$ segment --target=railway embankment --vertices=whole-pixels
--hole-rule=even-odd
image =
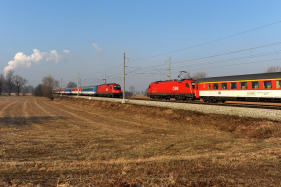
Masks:
[[[281,110],[280,110],[257,108],[227,106],[211,105],[186,103],[166,102],[156,101],[142,100],[126,99],[125,105],[126,104],[141,105],[158,107],[167,108],[178,109],[195,111],[199,112],[217,114],[232,115],[242,117],[263,118],[273,120],[281,121]],[[121,103],[123,99],[117,98],[109,98],[95,97],[83,96],[79,96],[80,99],[84,99],[102,101],[114,102]],[[70,97],[77,98],[77,96],[67,96]]]

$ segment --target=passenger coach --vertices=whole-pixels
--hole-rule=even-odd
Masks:
[[[198,79],[196,82],[196,99],[202,99],[206,102],[215,102],[219,101],[223,102],[228,101],[254,101],[281,102],[281,72],[275,72],[273,73],[266,73],[256,74],[242,75],[232,76],[218,77]]]

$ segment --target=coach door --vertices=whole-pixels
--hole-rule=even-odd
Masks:
[[[196,98],[199,98],[199,83],[196,83],[195,86],[195,94]]]

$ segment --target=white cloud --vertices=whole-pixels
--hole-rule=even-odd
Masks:
[[[68,50],[64,50],[62,51],[66,54],[69,54],[71,52]]]
[[[62,59],[62,56],[55,50],[50,50],[50,53],[46,52],[40,52],[39,50],[35,49],[34,49],[32,54],[29,56],[25,55],[23,52],[19,52],[15,55],[14,60],[8,62],[8,67],[7,65],[4,69],[4,73],[6,74],[9,70],[12,70],[19,67],[29,67],[33,64],[31,63],[37,63],[37,64],[41,61],[53,61],[56,63]]]
[[[102,49],[98,47],[100,46],[96,45],[98,44],[92,43],[92,45],[96,50],[100,52]]]

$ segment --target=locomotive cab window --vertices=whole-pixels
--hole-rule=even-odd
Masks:
[[[218,89],[218,83],[214,83],[213,85],[213,89]]]
[[[230,83],[230,89],[237,89],[237,83]]]
[[[195,89],[195,82],[192,82],[192,88]]]
[[[114,90],[121,90],[120,86],[113,86]]]
[[[227,89],[227,83],[221,83],[221,89]]]
[[[272,87],[272,81],[263,81],[263,88],[266,89],[271,89]]]
[[[247,82],[240,82],[240,89],[247,89]]]
[[[188,83],[186,83],[186,87],[190,88],[188,87],[190,87]]]
[[[277,81],[276,82],[276,88],[281,88],[281,81],[279,80]]]
[[[251,89],[258,89],[259,87],[259,82],[257,81],[255,82],[251,82]]]
[[[210,84],[207,84],[207,89],[211,89],[210,86]]]

